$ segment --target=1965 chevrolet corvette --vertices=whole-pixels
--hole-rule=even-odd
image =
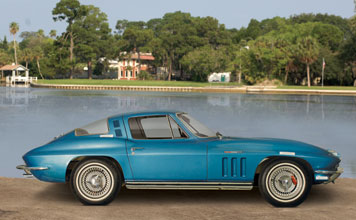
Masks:
[[[121,114],[97,121],[56,138],[52,141],[27,153],[23,157],[26,164],[16,167],[25,171],[25,175],[34,176],[39,180],[51,182],[69,182],[74,195],[83,203],[89,205],[101,205],[110,203],[124,185],[127,189],[169,189],[240,190],[249,190],[257,185],[263,197],[274,206],[285,207],[297,206],[305,200],[313,184],[333,182],[344,171],[339,167],[340,157],[335,151],[322,149],[312,145],[295,141],[278,139],[225,137],[218,132],[213,132],[186,113],[174,111],[167,112],[146,112]]]

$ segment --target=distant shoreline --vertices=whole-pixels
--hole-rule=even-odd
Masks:
[[[31,83],[31,87],[38,88],[48,88],[70,90],[107,90],[130,91],[149,91],[172,92],[191,92],[222,93],[238,93],[261,94],[289,94],[330,95],[356,96],[356,90],[339,90],[317,89],[292,89],[284,88],[280,89],[273,86],[245,86],[241,87],[233,86],[217,86],[195,87],[173,86],[138,86],[116,85],[91,85],[51,84],[47,84]]]

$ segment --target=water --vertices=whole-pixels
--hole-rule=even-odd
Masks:
[[[348,96],[291,95],[228,94],[178,93],[152,92],[95,91],[70,91],[46,89],[0,87],[0,176],[13,177],[21,177],[22,172],[15,169],[16,165],[23,164],[22,155],[34,147],[44,144],[58,135],[96,120],[112,115],[129,111],[154,110],[181,110],[189,113],[213,129],[219,131],[225,135],[247,137],[268,137],[292,139],[302,141],[338,151],[342,156],[342,165],[345,169],[343,177],[356,178],[356,97]]]

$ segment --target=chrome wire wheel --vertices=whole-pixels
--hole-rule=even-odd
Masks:
[[[113,174],[109,167],[102,163],[95,162],[91,162],[84,165],[78,171],[75,179],[78,193],[87,200],[92,201],[102,201],[109,197],[114,189],[114,183],[115,179]]]
[[[303,195],[306,188],[306,180],[305,176],[303,172],[299,167],[292,163],[279,163],[269,169],[265,179],[265,183],[266,189],[269,195],[274,199],[282,203],[287,203],[292,202],[296,200]]]

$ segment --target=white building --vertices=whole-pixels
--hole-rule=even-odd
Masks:
[[[231,72],[224,72],[222,73],[213,73],[208,76],[208,82],[228,82],[226,83],[230,82],[230,78]]]

